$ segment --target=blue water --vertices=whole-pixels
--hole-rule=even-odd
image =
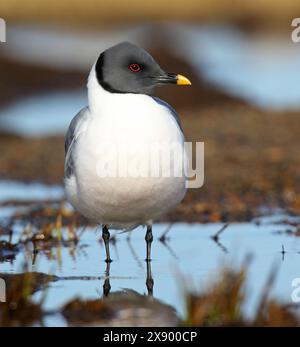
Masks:
[[[11,200],[16,200],[20,201],[29,200],[35,201],[42,200],[59,200],[63,198],[64,194],[64,188],[60,185],[55,185],[49,186],[39,183],[26,183],[10,180],[0,180],[0,203],[4,201]]]
[[[87,99],[85,90],[80,91],[74,91],[36,95],[23,99],[21,99],[9,106],[0,110],[0,128],[4,130],[25,136],[38,136],[64,134],[67,130],[70,122],[80,109],[87,105]]]

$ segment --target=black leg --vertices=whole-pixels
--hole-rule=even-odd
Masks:
[[[148,292],[148,296],[152,297],[153,295],[154,280],[153,279],[151,269],[151,262],[149,261],[147,261],[147,273],[146,284]]]
[[[146,260],[147,261],[151,261],[151,244],[153,240],[152,230],[152,226],[147,226],[147,231],[145,237],[147,247]]]
[[[104,260],[108,263],[113,261],[111,259],[110,256],[109,244],[110,234],[106,225],[105,224],[102,228],[102,237],[104,241],[105,245],[106,253],[106,260]]]
[[[105,278],[103,286],[103,293],[104,297],[106,297],[108,296],[111,289],[110,280],[109,275],[110,277],[110,262],[107,262],[105,274]]]

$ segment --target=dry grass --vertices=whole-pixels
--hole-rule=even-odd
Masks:
[[[244,267],[239,270],[235,270],[228,268],[224,268],[220,274],[219,279],[201,294],[189,294],[187,297],[187,305],[188,311],[187,318],[183,325],[194,326],[245,326],[268,327],[291,327],[300,325],[300,319],[298,313],[292,310],[297,306],[295,304],[294,307],[282,304],[273,299],[269,299],[268,294],[274,284],[276,273],[273,271],[267,281],[264,292],[261,295],[259,304],[253,318],[250,319],[244,316],[243,310],[243,306],[247,298],[245,284],[246,280],[247,268]]]
[[[6,291],[7,295],[5,303],[1,303],[0,318],[0,326],[27,326],[41,321],[43,314],[41,306],[43,299],[38,303],[32,302],[31,295],[36,291],[46,286],[48,282],[52,280],[51,276],[40,273],[35,273],[28,272],[20,274],[1,274],[1,278],[5,279],[6,285]]]

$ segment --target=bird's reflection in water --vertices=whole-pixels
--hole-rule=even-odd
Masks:
[[[146,266],[146,284],[148,295],[149,297],[153,297],[154,280],[153,279],[151,267],[151,260],[145,260]],[[105,276],[103,287],[103,296],[106,297],[109,295],[111,289],[110,280],[110,267],[111,263],[107,261],[106,265]],[[167,241],[168,239],[165,235],[170,231],[173,224],[170,224],[162,235],[159,239],[161,243],[170,253],[177,261],[179,258],[170,245]],[[126,240],[130,251],[139,268],[142,269],[144,268],[143,264],[144,262],[140,260],[133,247],[131,243],[131,238],[129,233]],[[113,243],[116,249],[116,238]],[[116,253],[117,255],[117,248]]]
[[[148,295],[149,297],[153,297],[154,280],[153,280],[151,268],[151,261],[146,261],[147,267],[146,288],[147,286]],[[106,263],[105,277],[103,287],[103,295],[104,297],[108,297],[111,289],[110,280],[110,269],[111,263],[109,262]]]
[[[146,284],[148,295],[141,294],[132,289],[125,288],[118,291],[111,291],[110,278],[110,267],[115,263],[107,263],[106,268],[103,286],[103,299],[105,300],[106,306],[110,308],[111,312],[117,313],[112,315],[106,322],[107,326],[134,326],[167,327],[178,326],[180,321],[174,307],[160,300],[153,297],[153,291],[154,283],[151,268],[151,261],[146,262],[147,268],[147,273],[145,268]]]

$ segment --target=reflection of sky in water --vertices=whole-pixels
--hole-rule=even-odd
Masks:
[[[244,35],[238,31],[225,26],[216,26],[204,27],[174,26],[180,49],[176,52],[183,52],[185,58],[189,58],[194,67],[209,81],[213,82],[220,87],[255,104],[269,108],[300,107],[300,90],[299,86],[300,74],[300,46],[292,42],[289,34],[282,37],[276,37],[276,33],[272,34],[252,37]]]
[[[289,236],[285,234],[274,234],[274,231],[284,230],[285,226],[270,224],[267,217],[260,226],[248,223],[233,223],[223,233],[220,240],[228,250],[228,254],[224,253],[210,238],[221,226],[221,224],[176,224],[171,228],[169,244],[175,256],[161,243],[156,238],[165,230],[166,225],[157,223],[154,227],[153,260],[151,264],[154,281],[154,297],[166,303],[176,307],[180,315],[184,315],[185,307],[183,294],[184,284],[190,288],[205,289],[212,280],[216,280],[221,266],[225,264],[236,266],[244,261],[246,255],[251,254],[255,256],[250,266],[248,281],[248,293],[249,299],[245,308],[245,312],[250,315],[255,309],[259,294],[263,289],[274,263],[278,264],[279,270],[278,277],[270,295],[279,299],[283,302],[292,304],[290,295],[292,291],[291,283],[294,277],[300,277],[299,266],[300,238]],[[105,271],[105,252],[103,247],[98,241],[101,235],[100,231],[87,229],[80,241],[73,259],[68,248],[53,248],[52,252],[57,255],[61,252],[62,263],[49,261],[41,251],[38,255],[36,265],[32,267],[33,271],[52,273],[58,276],[103,276]],[[145,250],[144,231],[140,228],[132,233],[131,244],[137,254],[138,262],[134,257],[124,234],[118,236],[116,246],[112,246],[112,256],[114,260],[110,270],[112,292],[127,288],[135,290],[142,294],[147,292],[145,283],[146,277]],[[72,298],[79,296],[88,299],[99,298],[102,294],[103,279],[98,280],[60,280],[51,284],[45,304],[46,309],[52,310],[59,307]],[[19,271],[25,258],[25,253],[20,253],[12,264],[8,263],[1,263],[1,271]],[[60,318],[56,317],[49,318],[48,324],[63,324]],[[280,251],[283,243],[287,252],[282,262]],[[40,298],[41,293],[35,293],[35,299]]]

